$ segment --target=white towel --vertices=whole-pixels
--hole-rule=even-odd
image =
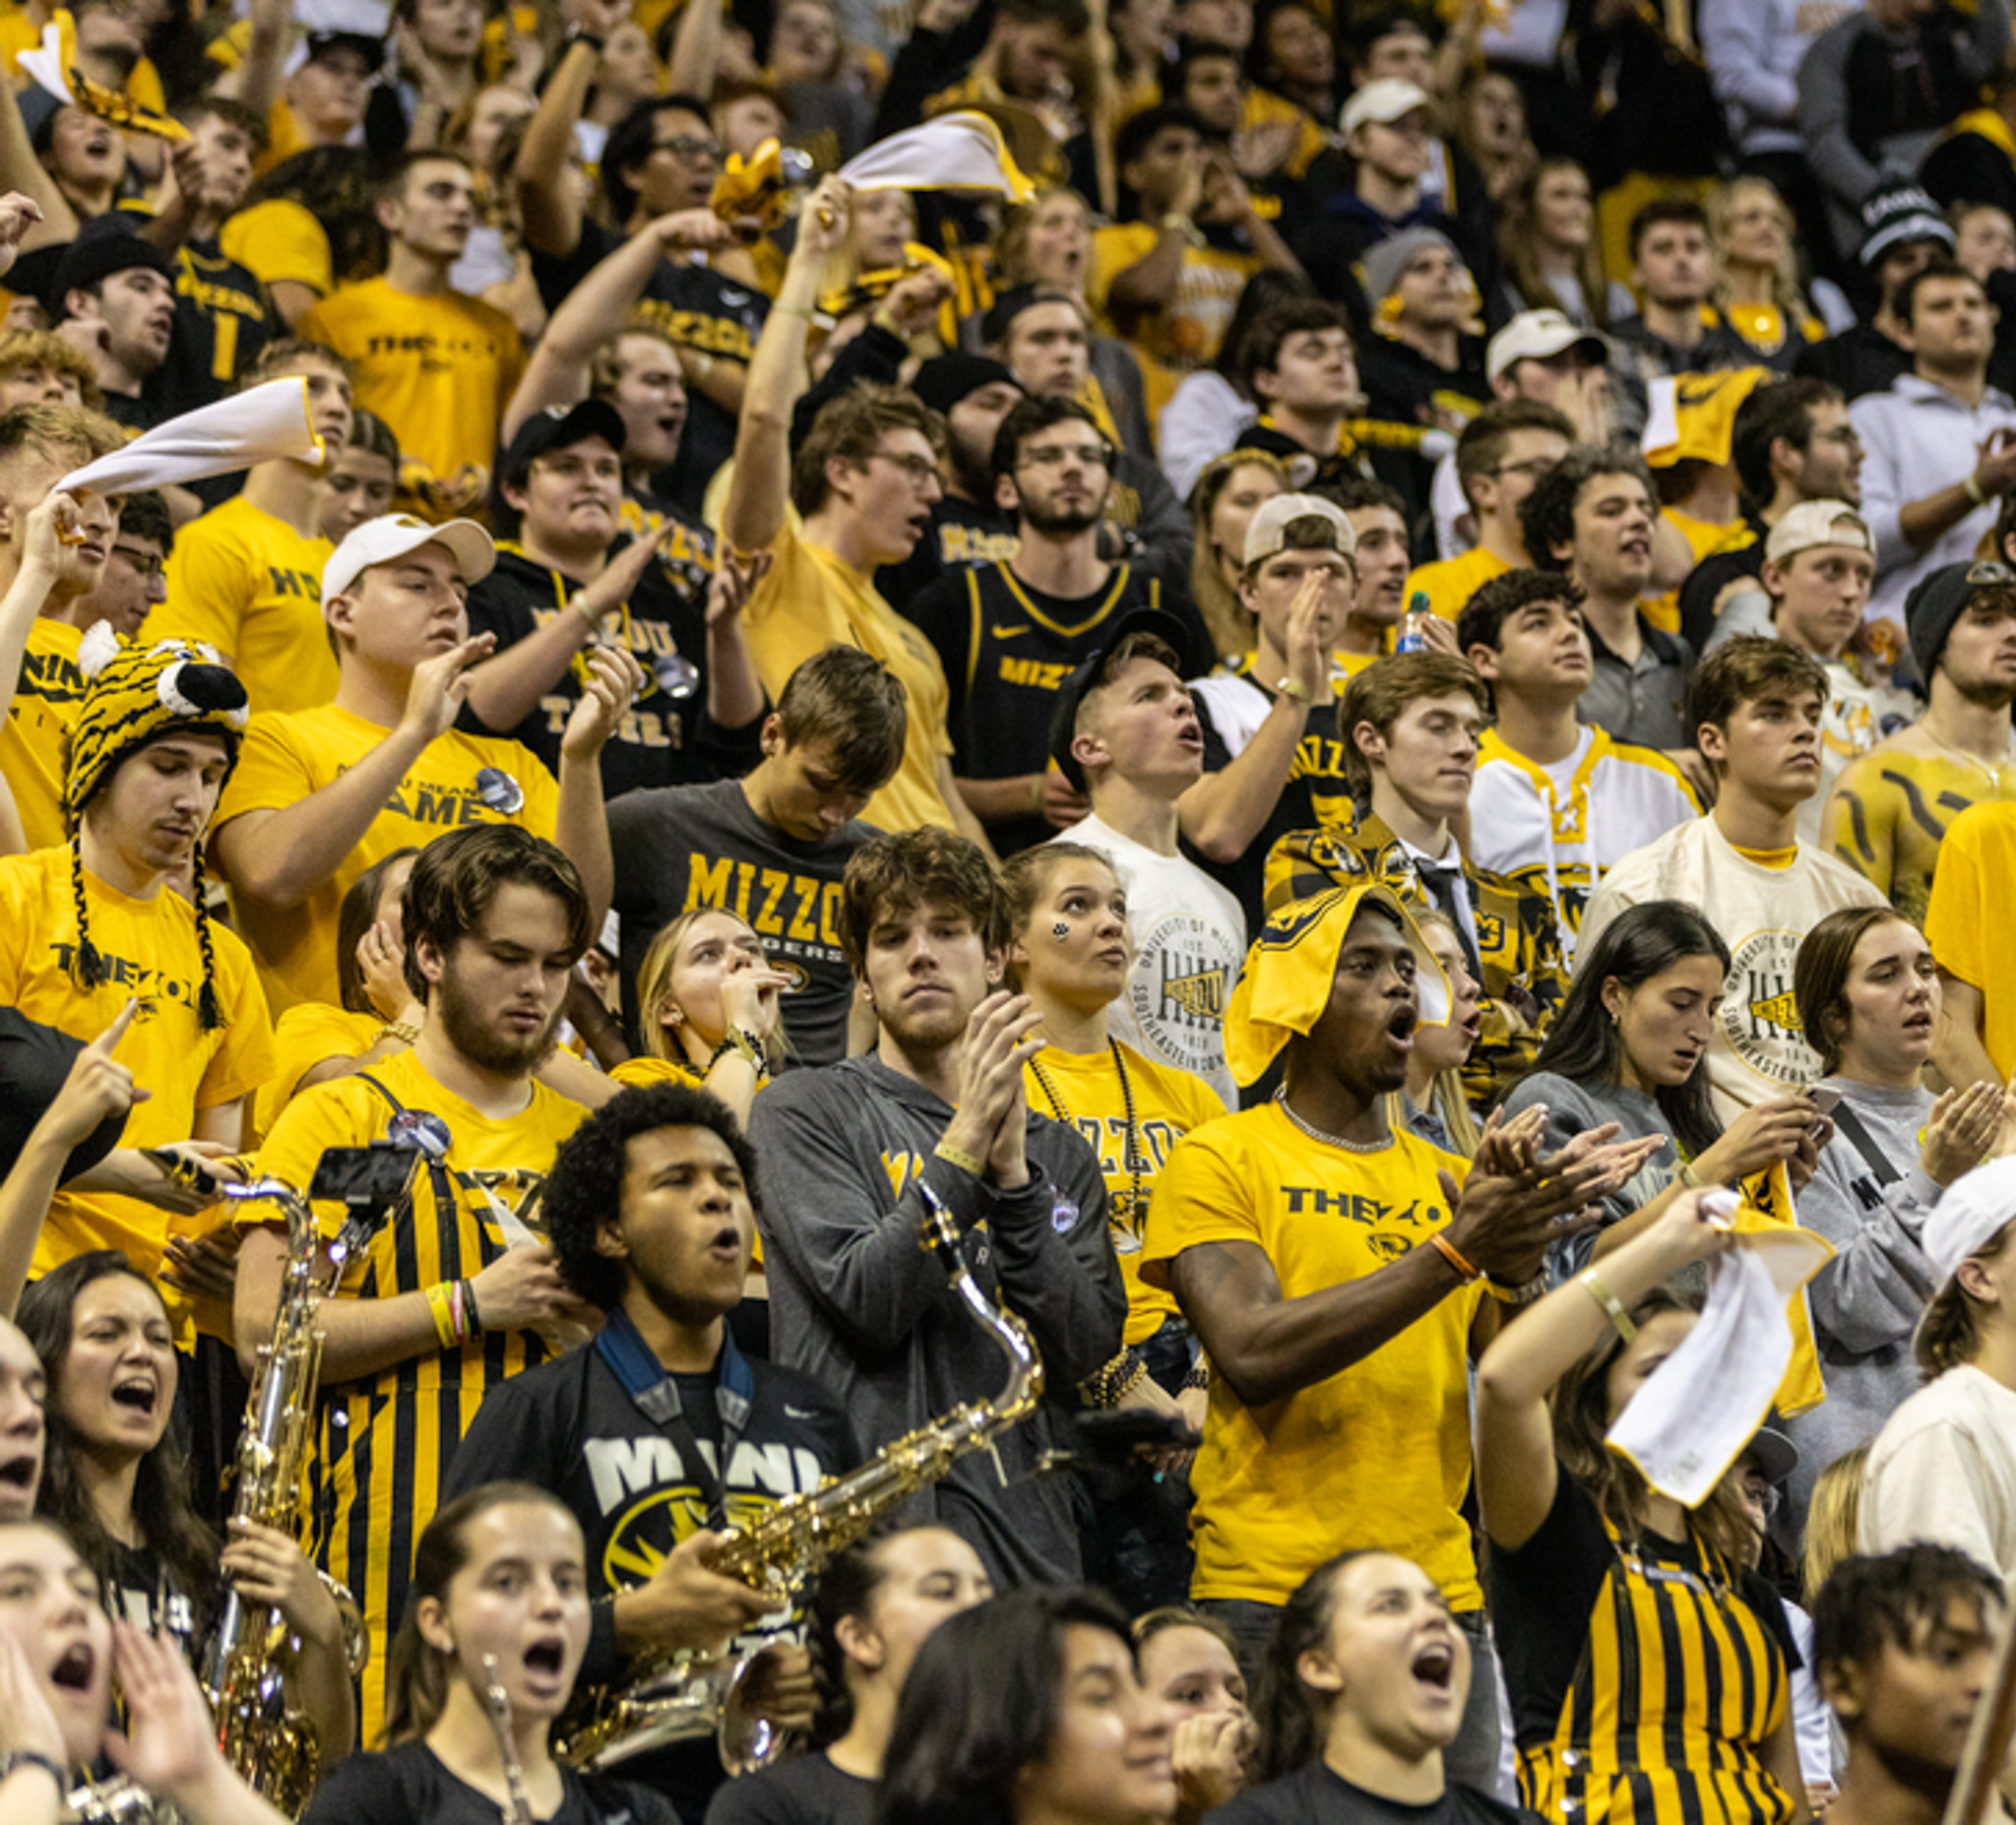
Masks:
[[[1608,1431],[1606,1444],[1635,1465],[1652,1487],[1692,1509],[1706,1499],[1764,1421],[1792,1357],[1794,1343],[1787,1305],[1835,1252],[1823,1238],[1802,1229],[1740,1232],[1732,1248],[1710,1261],[1708,1300],[1699,1320],[1671,1355],[1644,1383]]]
[[[959,109],[881,140],[842,167],[839,175],[856,189],[973,190],[996,192],[1018,205],[1035,201],[1036,187],[1017,167],[994,121],[984,114]]]
[[[310,416],[306,378],[296,376],[277,379],[164,422],[105,456],[68,474],[56,485],[64,490],[113,495],[190,482],[242,470],[279,457],[321,465],[325,448]]]

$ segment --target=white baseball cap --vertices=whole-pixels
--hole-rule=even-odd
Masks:
[[[1308,494],[1292,493],[1273,496],[1255,512],[1247,527],[1242,563],[1249,567],[1285,549],[1285,530],[1291,522],[1309,516],[1328,521],[1335,531],[1334,548],[1348,557],[1354,554],[1356,538],[1350,520],[1340,508],[1328,500]]]
[[[1367,122],[1390,125],[1418,110],[1433,110],[1433,101],[1427,93],[1413,83],[1388,77],[1370,82],[1354,92],[1345,104],[1340,115],[1340,131],[1347,136]]]
[[[1948,1187],[1922,1227],[1921,1244],[1938,1279],[1940,1290],[1951,1283],[1961,1263],[1986,1246],[2016,1216],[2016,1157],[1993,1160],[1975,1168]]]
[[[1782,562],[1802,550],[1829,545],[1844,545],[1873,554],[1875,549],[1870,528],[1852,504],[1835,498],[1801,501],[1787,511],[1768,534],[1765,550],[1767,561]]]
[[[366,569],[398,558],[426,544],[438,542],[450,550],[463,583],[472,585],[489,574],[495,563],[495,545],[489,534],[473,521],[459,518],[436,526],[409,514],[378,516],[351,531],[324,565],[322,596],[325,602],[347,590]]]
[[[1521,359],[1550,359],[1571,348],[1581,348],[1595,364],[1608,361],[1609,346],[1603,337],[1579,326],[1557,309],[1541,309],[1517,313],[1490,339],[1486,350],[1486,377],[1494,381]]]

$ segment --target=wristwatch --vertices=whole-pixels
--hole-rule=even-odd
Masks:
[[[70,1790],[69,1772],[54,1758],[33,1750],[0,1751],[0,1781],[4,1781],[18,1769],[26,1767],[40,1769],[47,1772],[56,1785],[59,1795],[67,1795]]]

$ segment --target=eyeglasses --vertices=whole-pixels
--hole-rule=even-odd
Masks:
[[[146,553],[130,545],[116,544],[112,547],[112,555],[119,557],[144,579],[151,581],[164,576],[164,562],[160,557]]]
[[[1017,468],[1052,469],[1077,459],[1088,467],[1110,468],[1114,453],[1109,445],[1102,441],[1096,444],[1058,445],[1044,445],[1023,450],[1018,459]]]
[[[1505,464],[1487,472],[1496,477],[1516,475],[1537,479],[1556,467],[1558,459],[1534,458],[1518,463]]]
[[[878,451],[870,452],[865,460],[869,462],[879,460],[888,462],[904,471],[914,483],[920,484],[927,480],[936,481],[940,478],[937,465],[933,459],[907,453]]]
[[[682,161],[692,161],[702,158],[717,162],[722,157],[722,148],[717,141],[687,134],[678,134],[666,140],[653,142],[652,151],[667,151]]]

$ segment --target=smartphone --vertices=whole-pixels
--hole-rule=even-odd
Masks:
[[[353,1207],[389,1205],[404,1194],[418,1152],[412,1148],[376,1143],[362,1147],[332,1148],[323,1152],[307,1193],[312,1202],[340,1202]]]
[[[1823,1132],[1825,1122],[1842,1100],[1842,1093],[1837,1090],[1825,1088],[1816,1088],[1808,1092],[1815,1116],[1807,1131],[1816,1141]]]

